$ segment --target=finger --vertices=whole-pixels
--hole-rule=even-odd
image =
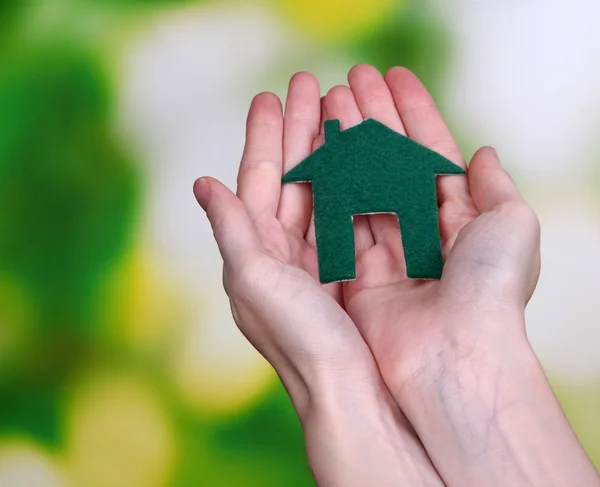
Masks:
[[[324,142],[324,122],[329,119],[326,105],[325,101],[326,97],[322,96],[320,101],[321,111],[321,117],[319,129],[319,132],[313,143],[312,150],[313,152],[319,148]]]
[[[347,86],[339,85],[330,89],[325,98],[325,104],[327,115],[330,119],[336,119],[340,120],[341,130],[346,130],[361,123],[363,118],[351,89]]]
[[[310,155],[313,149],[313,144],[319,133],[321,117],[320,90],[319,85],[315,77],[308,73],[298,73],[291,80],[288,93],[284,118],[283,151],[283,170],[284,174]],[[307,229],[312,211],[312,197],[310,184],[285,184],[282,188],[277,216],[283,227],[288,231],[303,237]]]
[[[386,125],[401,134],[407,135],[401,119],[396,109],[392,95],[381,73],[374,67],[367,65],[357,65],[349,72],[348,79],[357,104],[364,119],[372,118]]]
[[[281,103],[278,97],[271,93],[263,93],[256,96],[251,105],[247,119],[246,142],[238,176],[238,197],[244,203],[250,217],[254,221],[266,217],[275,217],[279,203],[280,195],[282,171],[282,148],[281,143],[283,131],[283,120]]]
[[[340,120],[341,130],[345,130],[361,123],[363,119],[351,89],[345,86],[336,86],[329,91],[325,99],[326,115],[331,119],[335,119]],[[357,255],[359,255],[373,246],[374,242],[370,227],[367,218],[363,215],[358,215],[353,217],[355,233],[355,250]],[[314,242],[314,224],[307,235],[307,241]]]
[[[473,201],[476,206],[478,211],[482,213],[490,211],[504,204],[514,202],[522,202],[523,199],[521,195],[510,175],[501,165],[495,149],[488,147],[483,147],[476,152],[469,166],[468,173],[468,181]]]
[[[324,123],[328,118],[328,114],[325,101],[325,97],[321,97],[321,117],[319,134],[314,141],[313,146],[313,152],[322,146],[324,142]],[[316,248],[316,242],[314,220],[314,208],[311,208],[311,214],[309,223],[305,235],[305,239],[309,245]]]
[[[465,162],[457,144],[442,118],[429,92],[414,74],[405,68],[397,67],[388,71],[385,78],[393,97],[396,107],[405,127],[408,136],[420,144],[432,149],[461,167],[466,168]],[[457,213],[469,213],[472,219],[473,205],[470,196],[466,177],[438,177],[438,197],[440,205],[451,204]]]
[[[540,235],[539,220],[532,208],[526,203],[510,175],[501,165],[496,151],[490,147],[483,147],[476,152],[468,168],[468,179],[473,200],[481,215],[477,220],[482,222],[480,226],[467,227],[460,234],[447,262],[448,272],[444,271],[447,281],[453,289],[464,289],[478,282],[486,282],[486,288],[493,284],[504,290],[513,289],[509,293],[523,299],[522,306],[529,301],[539,279],[540,259],[539,247]]]
[[[226,265],[234,267],[242,265],[249,254],[262,250],[261,244],[246,208],[241,200],[220,182],[212,178],[201,178],[196,181],[193,188],[197,201],[205,211],[210,223],[221,254]]]
[[[404,127],[395,107],[393,99],[388,87],[379,71],[374,67],[367,65],[358,65],[349,72],[348,79],[358,106],[364,119],[372,118],[386,125],[401,134],[406,134]],[[387,214],[379,214],[368,217],[375,243],[384,243],[398,255],[400,262],[404,262],[402,255],[402,245],[399,225],[397,215]]]

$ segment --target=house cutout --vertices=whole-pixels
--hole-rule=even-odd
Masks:
[[[463,169],[437,153],[396,132],[374,119],[369,119],[354,127],[341,131],[339,120],[325,121],[325,143],[283,177],[282,182],[312,182],[315,229],[320,281],[324,283],[352,280],[356,278],[353,215],[388,213],[396,214],[399,219],[408,278],[440,279],[443,266],[441,242],[439,231],[436,175],[466,174]]]

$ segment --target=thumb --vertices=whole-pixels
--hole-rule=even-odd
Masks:
[[[225,262],[234,266],[241,265],[245,255],[250,252],[262,249],[258,236],[244,205],[238,197],[219,181],[213,178],[205,177],[196,180],[193,188],[194,194],[199,204],[205,211],[210,223],[221,254]]]
[[[478,150],[473,157],[468,169],[468,178],[471,196],[475,205],[480,213],[488,212],[500,205],[511,202],[523,202],[522,198],[514,182],[509,174],[501,165],[496,150],[490,147],[483,147]]]

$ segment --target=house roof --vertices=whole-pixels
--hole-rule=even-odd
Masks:
[[[439,154],[394,131],[385,125],[373,119],[368,119],[361,123],[341,132],[339,120],[330,120],[325,122],[325,143],[285,175],[282,182],[309,182],[317,178],[332,174],[342,167],[346,174],[350,168],[360,171],[389,171],[392,167],[397,176],[415,177],[415,174],[426,170],[438,174],[465,174],[464,170]]]

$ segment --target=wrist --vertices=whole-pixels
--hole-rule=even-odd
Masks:
[[[377,385],[364,384],[357,390],[356,385],[330,391],[320,396],[311,395],[311,405],[302,421],[306,440],[308,459],[318,485],[324,487],[338,485],[361,487],[365,485],[429,486],[439,487],[443,485],[412,428],[383,384],[381,380]]]
[[[526,485],[539,486],[568,485],[598,485],[595,471],[579,444],[554,395],[541,366],[531,347],[521,326],[516,322],[504,323],[487,323],[485,331],[459,342],[460,347],[450,346],[442,353],[438,363],[420,376],[420,380],[407,383],[401,395],[396,398],[413,425],[436,467],[449,486],[464,485],[464,478],[470,479],[469,485]]]
[[[414,425],[431,423],[433,417],[443,425],[474,421],[471,425],[483,424],[499,410],[503,410],[528,391],[533,383],[546,383],[545,376],[524,332],[524,317],[522,312],[514,311],[510,317],[505,316],[503,320],[496,316],[480,317],[476,323],[464,321],[458,326],[448,326],[448,336],[445,341],[446,345],[418,370],[391,390],[394,397]],[[469,431],[465,426],[457,426],[462,431]]]
[[[286,367],[276,367],[277,373],[286,389],[303,426],[315,418],[331,416],[335,414],[348,419],[364,410],[381,406],[382,396],[382,388],[386,390],[388,407],[399,408],[385,387],[372,357],[368,355],[367,357],[357,357],[354,361],[346,360],[333,364],[307,360],[299,364],[288,362]]]
[[[415,398],[433,392],[438,384],[458,386],[469,392],[478,389],[485,394],[484,384],[489,380],[493,380],[500,368],[503,374],[517,374],[522,366],[532,366],[537,364],[537,359],[530,345],[525,332],[525,318],[522,310],[512,309],[497,313],[482,313],[477,316],[458,317],[438,328],[438,336],[431,342],[437,345],[429,348],[420,360],[413,361],[410,370],[400,359],[392,371],[392,377],[386,376],[386,380],[394,397],[402,407]]]

